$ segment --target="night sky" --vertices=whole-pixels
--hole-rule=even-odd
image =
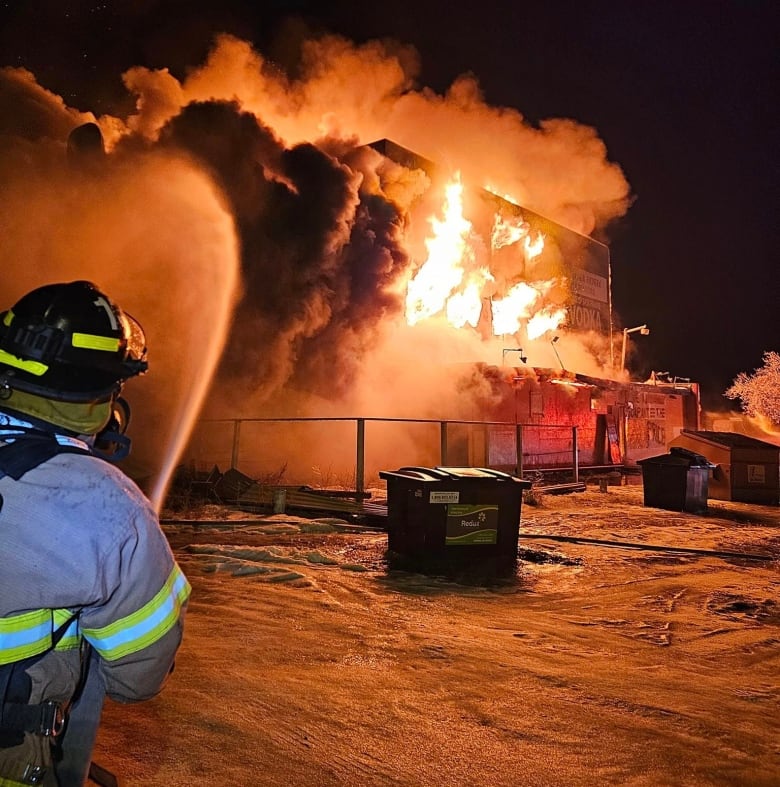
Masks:
[[[19,0],[0,4],[0,65],[28,67],[43,86],[62,96],[71,107],[97,113],[121,111],[128,97],[119,79],[123,69],[135,65],[176,70],[203,61],[215,32],[228,31],[253,42],[265,54],[287,67],[292,53],[276,45],[278,31],[337,32],[358,43],[375,38],[393,38],[417,48],[421,62],[420,84],[443,93],[457,76],[469,71],[478,78],[488,104],[516,108],[531,123],[556,116],[594,127],[631,186],[634,205],[608,232],[612,263],[614,309],[627,327],[648,323],[650,336],[631,335],[643,350],[631,363],[636,377],[660,370],[701,382],[706,406],[734,406],[720,395],[738,373],[760,367],[765,350],[780,350],[777,206],[778,201],[778,11],[770,0],[616,2],[474,3],[459,12],[452,3],[398,0],[392,3],[240,2],[80,2]]]

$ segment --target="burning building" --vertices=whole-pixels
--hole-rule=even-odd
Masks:
[[[572,463],[572,438],[583,465],[601,466],[634,464],[637,460],[664,451],[681,430],[699,428],[699,392],[697,384],[666,383],[655,379],[646,384],[626,382],[615,370],[609,248],[605,244],[567,228],[487,189],[468,187],[430,161],[385,138],[369,146],[397,165],[424,172],[430,185],[418,198],[426,214],[434,214],[422,245],[410,232],[410,250],[418,261],[407,283],[405,320],[412,326],[428,319],[444,320],[453,328],[475,332],[486,347],[501,348],[501,365],[478,362],[459,366],[458,386],[468,407],[458,414],[469,419],[521,424],[527,427],[522,450],[524,467],[557,467]],[[473,429],[467,438],[449,441],[450,462],[512,469],[519,462],[514,429],[493,427],[475,440]],[[557,347],[564,347],[573,354],[580,372],[567,370]],[[444,194],[441,207],[436,211],[425,199]],[[583,374],[583,365],[597,370],[596,374]],[[507,365],[518,358],[523,366]]]
[[[574,334],[598,336],[608,348],[612,346],[612,312],[609,250],[606,245],[533,212],[488,189],[464,187],[459,176],[441,172],[435,164],[385,138],[370,146],[396,163],[413,170],[422,170],[430,180],[430,192],[445,194],[441,218],[430,219],[434,232],[425,239],[427,254],[408,284],[405,313],[410,324],[441,313],[456,329],[469,325],[485,338],[512,337],[522,343],[536,340],[558,329]]]
[[[285,402],[273,401],[272,415],[325,419],[329,416],[422,419],[447,421],[446,464],[486,466],[504,470],[566,468],[576,459],[583,467],[622,467],[666,450],[668,441],[684,430],[699,427],[698,385],[661,382],[631,383],[615,370],[609,248],[603,243],[572,230],[487,189],[468,185],[460,176],[385,138],[348,152],[343,159],[363,175],[358,210],[378,210],[372,200],[378,193],[398,210],[396,244],[405,254],[404,268],[395,275],[396,300],[381,315],[393,329],[386,340],[371,346],[382,358],[364,365],[354,390],[367,378],[371,381],[370,398],[300,397],[301,391],[315,382],[298,373],[285,388]],[[295,465],[312,467],[312,443],[325,443],[328,453],[317,466],[351,462],[355,454],[348,427],[334,440],[335,427],[288,425],[283,431],[308,448],[298,463],[288,452],[284,457],[288,474],[295,474]],[[426,435],[404,440],[386,431],[381,439],[386,449],[376,466],[444,461],[436,431]],[[347,255],[358,267],[364,263],[362,235],[352,232]],[[334,390],[345,368],[326,353],[322,357]],[[273,474],[274,466],[257,464],[259,474]],[[284,442],[257,434],[254,442]],[[387,362],[388,355],[399,359],[395,366]],[[397,453],[389,452],[389,443],[397,444]],[[292,402],[306,402],[293,411]],[[444,358],[427,357],[441,351]]]
[[[485,398],[473,414],[487,421],[500,421],[523,425],[522,465],[526,469],[544,469],[570,467],[576,440],[577,461],[583,466],[596,468],[635,466],[638,460],[665,452],[673,439],[686,429],[695,429],[700,422],[699,389],[696,383],[626,383],[558,370],[509,367],[487,367],[480,371],[490,382],[490,396]],[[499,429],[494,427],[487,434],[476,454],[472,448],[469,461],[479,465],[480,458],[488,466],[509,470],[517,464],[514,430],[509,427]]]

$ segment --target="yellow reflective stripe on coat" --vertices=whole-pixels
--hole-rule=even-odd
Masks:
[[[53,632],[69,620],[74,614],[68,609],[39,609],[16,615],[0,618],[0,664],[7,664],[44,653],[52,647]],[[55,647],[59,650],[66,650],[79,646],[79,635],[77,622],[74,618]]]
[[[106,661],[113,661],[141,650],[157,641],[175,625],[180,616],[182,606],[190,595],[191,587],[178,566],[175,564],[166,583],[152,599],[137,611],[102,628],[94,629],[82,629],[82,634]]]
[[[5,664],[10,663],[42,653],[51,647],[52,637],[52,611],[42,609],[11,616],[0,619],[0,663]]]

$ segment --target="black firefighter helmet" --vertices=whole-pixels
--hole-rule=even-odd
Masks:
[[[110,400],[117,394],[126,379],[145,372],[147,368],[145,335],[139,323],[115,304],[93,284],[87,281],[76,281],[68,283],[55,283],[40,287],[23,296],[12,308],[0,314],[0,389],[13,389],[64,402],[98,402]]]

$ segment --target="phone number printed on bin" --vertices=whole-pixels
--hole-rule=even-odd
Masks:
[[[429,497],[429,504],[437,503],[442,504],[459,503],[459,491],[431,491]]]

